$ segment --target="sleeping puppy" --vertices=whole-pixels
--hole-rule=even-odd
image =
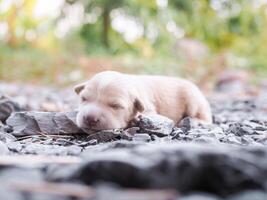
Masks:
[[[212,116],[210,107],[208,102],[199,89],[192,83],[186,80],[172,77],[139,75],[133,75],[125,74],[113,71],[105,71],[95,75],[87,82],[75,86],[74,90],[79,95],[80,99],[79,111],[77,117],[77,123],[79,127],[87,129],[100,130],[104,129],[125,128],[139,115],[154,114],[159,114],[168,117],[177,123],[183,118],[187,116],[197,119],[206,123],[212,123]]]

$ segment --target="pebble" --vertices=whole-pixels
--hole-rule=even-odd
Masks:
[[[132,139],[134,142],[147,142],[151,140],[151,138],[149,134],[143,133],[144,134],[139,133],[137,134],[135,134]]]
[[[0,141],[0,155],[3,155],[9,153],[9,149],[8,148],[4,142]]]
[[[157,115],[141,116],[134,126],[124,130],[120,129],[94,132],[86,130],[84,135],[79,135],[80,131],[75,124],[75,112],[56,115],[47,115],[47,118],[40,118],[41,114],[37,112],[30,112],[34,115],[28,115],[24,112],[14,114],[12,119],[7,120],[9,125],[5,124],[6,119],[3,118],[0,124],[0,154],[35,154],[51,156],[81,156],[83,160],[82,165],[67,166],[75,169],[71,170],[62,166],[57,166],[61,176],[63,181],[70,177],[69,181],[78,181],[87,184],[93,184],[101,180],[111,181],[125,187],[132,186],[142,188],[155,188],[171,186],[181,192],[180,200],[263,200],[267,199],[265,192],[258,190],[250,190],[254,188],[264,188],[267,179],[266,174],[267,118],[266,101],[259,97],[243,99],[221,98],[213,95],[211,100],[214,125],[203,125],[188,117],[184,118],[176,127],[173,121],[165,117]],[[74,107],[70,105],[69,100],[63,101],[55,91],[48,90],[42,95],[42,102],[27,100],[28,96],[21,94],[14,99],[24,98],[20,107],[26,107],[31,110],[42,110],[59,111],[67,107],[74,111]],[[30,127],[24,125],[31,121],[31,116],[38,117],[37,122],[42,125],[50,119],[56,119],[58,129],[55,136],[40,135],[37,131],[28,131]],[[0,170],[0,179],[12,179],[16,176],[21,177],[29,176],[33,180],[35,175],[20,169],[16,172]],[[17,194],[17,199],[21,198],[18,192],[14,191],[14,196],[2,196],[9,193],[0,192],[0,199],[14,199]],[[27,199],[58,199],[51,196],[35,194]],[[37,170],[41,178],[46,172],[46,168]],[[13,104],[0,102],[0,109]],[[39,130],[40,128],[33,123],[30,130]],[[54,126],[47,126],[41,130],[53,130]],[[19,127],[14,125],[18,119],[22,122]],[[23,137],[14,137],[14,130]],[[29,137],[24,137],[26,133],[35,134]],[[39,96],[33,95],[30,99],[34,99]],[[192,190],[203,191],[197,193]],[[64,124],[67,118],[69,123]]]

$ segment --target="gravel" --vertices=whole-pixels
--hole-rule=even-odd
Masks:
[[[80,130],[75,123],[75,109],[76,101],[69,89],[59,92],[54,89],[25,86],[25,91],[15,85],[0,84],[0,88],[5,88],[0,103],[1,118],[0,131],[0,154],[5,157],[0,159],[0,179],[3,184],[0,187],[0,199],[106,199],[111,196],[117,199],[200,200],[250,200],[267,200],[267,98],[265,92],[257,96],[235,97],[214,92],[209,98],[212,108],[214,123],[210,125],[200,124],[192,118],[184,118],[177,126],[168,118],[156,115],[142,116],[130,128],[123,130],[119,129],[94,132],[86,130]],[[19,165],[5,160],[17,156],[26,156],[39,161],[42,165],[31,165],[20,159],[16,161]],[[64,164],[58,164],[52,156],[63,159]],[[69,193],[74,190],[63,184],[71,184],[71,188],[77,188],[78,193]],[[76,162],[70,161],[73,157],[82,159]],[[39,96],[31,91],[44,91]],[[19,181],[29,181],[22,187]],[[42,163],[47,158],[51,161]],[[35,156],[46,156],[41,159]],[[54,188],[63,188],[62,191]],[[40,184],[53,184],[46,186]]]

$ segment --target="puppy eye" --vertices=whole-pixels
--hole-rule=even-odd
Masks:
[[[122,108],[124,107],[119,104],[115,103],[112,103],[108,105],[115,110],[124,109]]]
[[[85,97],[81,97],[81,101],[84,102],[87,100]]]

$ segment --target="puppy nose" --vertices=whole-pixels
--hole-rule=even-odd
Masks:
[[[94,116],[88,115],[89,116],[85,116],[84,119],[85,122],[89,127],[93,127],[97,125],[99,121],[99,119],[98,118]]]

